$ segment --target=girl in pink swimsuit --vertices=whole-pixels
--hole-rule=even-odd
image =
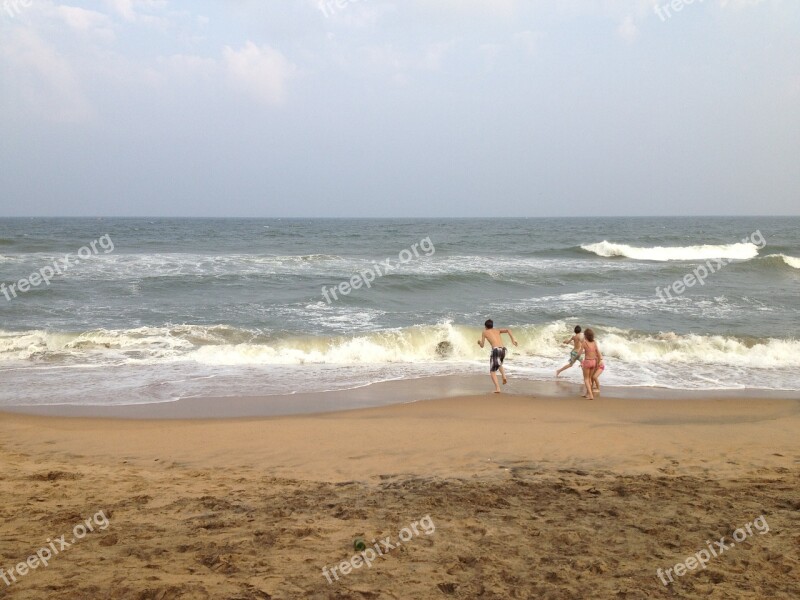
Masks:
[[[595,341],[593,330],[590,328],[585,331],[584,335],[585,339],[582,343],[582,352],[584,356],[583,360],[581,364],[583,370],[585,390],[583,397],[594,400],[592,380],[599,363],[602,361],[602,355]]]

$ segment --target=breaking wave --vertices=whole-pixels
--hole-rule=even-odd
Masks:
[[[679,247],[638,247],[604,241],[598,243],[582,245],[582,249],[602,257],[625,257],[638,260],[659,261],[681,261],[704,260],[718,258],[745,260],[755,258],[758,254],[758,246],[753,243],[740,243],[724,245],[702,245]]]

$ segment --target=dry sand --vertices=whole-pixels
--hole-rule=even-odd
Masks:
[[[765,399],[667,400],[604,399],[596,401],[502,395],[464,397],[321,415],[231,420],[126,420],[0,415],[0,567],[7,571],[61,534],[71,540],[74,526],[102,510],[110,521],[106,530],[97,530],[8,587],[0,580],[0,597],[19,599],[80,599],[451,598],[800,598],[800,401]],[[352,557],[354,537],[397,540],[400,530],[427,515],[436,528],[429,536],[422,531],[373,563],[329,583],[321,571]],[[655,572],[672,566],[763,514],[770,532],[752,536],[666,587]]]

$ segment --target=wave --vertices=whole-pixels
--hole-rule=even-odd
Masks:
[[[340,366],[483,362],[487,353],[476,344],[481,329],[446,322],[428,326],[416,326],[337,336],[276,336],[267,331],[243,329],[222,325],[212,326],[184,325],[117,330],[95,330],[77,333],[37,331],[18,332],[0,331],[0,361],[97,365],[144,364],[187,362],[208,366],[335,365]],[[651,364],[661,367],[671,365],[723,365],[735,367],[774,369],[800,367],[800,340],[668,333],[651,334],[612,328],[598,328],[600,343],[608,359],[632,365]],[[544,359],[558,359],[564,352],[562,341],[569,331],[565,322],[556,321],[545,324],[514,327],[520,346],[510,349],[520,363],[534,365]]]
[[[606,355],[627,362],[641,362],[665,365],[675,364],[692,365],[719,365],[770,369],[779,368],[794,368],[800,366],[800,340],[769,338],[764,339],[716,335],[680,334],[669,332],[656,334],[633,334],[624,330],[610,329],[602,335],[602,346]]]
[[[637,247],[609,242],[605,240],[598,243],[582,245],[582,249],[602,257],[625,257],[638,260],[659,261],[692,261],[719,258],[745,260],[752,259],[758,255],[758,245],[751,243],[739,243],[724,245],[702,245],[679,247]]]
[[[127,254],[100,254],[70,269],[69,278],[98,281],[149,280],[188,278],[194,284],[202,278],[217,279],[245,276],[257,279],[279,276],[290,276],[342,280],[369,269],[385,269],[383,260],[358,257],[344,257],[332,254],[278,255],[225,254],[217,255],[166,253]],[[440,282],[457,281],[470,282],[487,278],[515,283],[529,283],[550,279],[555,272],[570,276],[596,278],[621,272],[637,271],[643,267],[634,263],[617,262],[597,267],[589,257],[538,258],[534,257],[457,255],[449,256],[423,256],[402,264],[396,255],[389,258],[392,269],[389,273],[391,279],[404,276],[418,277],[423,283],[435,280]],[[23,276],[55,261],[60,257],[43,254],[0,254],[0,263],[19,264],[18,276]]]
[[[772,261],[777,262],[782,266],[787,266],[791,267],[795,269],[800,269],[800,258],[790,256],[783,254],[772,254],[764,257],[764,259]]]

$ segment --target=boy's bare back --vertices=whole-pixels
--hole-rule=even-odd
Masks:
[[[580,333],[576,333],[571,339],[573,343],[573,349],[578,352],[581,348],[583,340],[583,335]]]
[[[492,348],[503,347],[504,345],[502,341],[501,334],[503,330],[490,329],[483,332],[483,337],[491,343]]]

